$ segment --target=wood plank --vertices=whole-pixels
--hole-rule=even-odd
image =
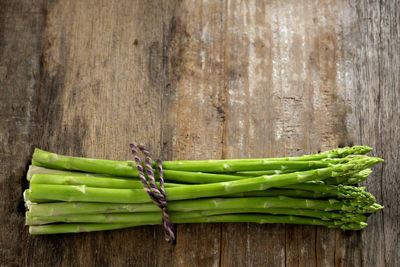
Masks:
[[[378,151],[382,149],[379,136],[379,124],[378,120],[379,108],[380,103],[375,101],[379,93],[379,57],[377,49],[379,41],[380,25],[380,7],[378,3],[373,4],[363,3],[359,2],[356,6],[359,22],[357,25],[357,29],[360,33],[357,53],[355,57],[355,73],[360,79],[353,84],[357,90],[354,94],[355,111],[356,121],[358,124],[359,138],[357,138],[359,142],[375,148],[373,154],[382,156]],[[362,233],[362,244],[364,248],[362,253],[364,266],[384,266],[384,252],[382,248],[384,243],[382,232],[383,224],[382,213],[373,215],[368,221],[368,230]],[[374,194],[378,202],[382,203],[381,183],[376,181],[381,180],[381,176],[383,165],[374,167],[374,172],[368,180],[364,183],[370,192]]]
[[[0,153],[3,166],[0,170],[0,224],[0,265],[58,265],[223,266],[396,266],[400,264],[399,241],[398,182],[399,136],[400,52],[399,31],[400,9],[398,1],[369,2],[361,1],[194,1],[58,1],[19,1],[0,1],[0,119]],[[24,223],[21,193],[27,185],[24,175],[34,146],[65,154],[116,159],[131,158],[127,144],[133,140],[144,142],[155,155],[167,159],[190,159],[254,157],[297,155],[344,145],[365,144],[375,148],[373,154],[386,158],[385,163],[374,168],[374,173],[365,184],[385,207],[384,211],[370,216],[368,229],[361,232],[349,232],[309,226],[234,224],[178,225],[178,243],[174,246],[165,243],[161,227],[146,227],[98,233],[33,237],[28,236]]]
[[[381,181],[382,203],[385,207],[383,214],[383,241],[384,261],[386,266],[400,266],[400,209],[399,211],[400,201],[398,194],[400,191],[400,185],[398,181],[400,174],[399,168],[400,150],[400,54],[400,5],[399,1],[390,1],[381,3],[380,47],[379,51],[380,79],[379,86],[380,98],[379,127],[382,147],[377,151],[386,161],[383,166]],[[369,261],[365,265],[372,265]],[[379,180],[374,182],[379,183]]]
[[[167,77],[164,94],[165,108],[163,112],[164,116],[163,131],[163,144],[173,152],[166,159],[220,159],[223,155],[223,147],[224,121],[222,109],[223,101],[223,56],[223,30],[224,22],[221,12],[221,4],[217,1],[209,3],[201,1],[185,2],[175,5],[173,15],[167,26],[164,47],[165,47],[166,67]],[[220,259],[220,246],[221,226],[217,224],[205,224],[185,225],[177,225],[177,242],[172,255],[163,254],[159,265],[188,266],[192,265],[201,266],[218,266]]]
[[[352,4],[356,7],[358,17],[357,30],[359,34],[360,41],[355,58],[354,70],[359,80],[353,85],[357,89],[354,94],[355,112],[359,126],[359,141],[375,148],[374,154],[384,158],[385,163],[374,168],[373,176],[364,183],[368,190],[376,196],[378,202],[386,207],[383,211],[369,218],[367,230],[362,232],[362,253],[364,266],[396,266],[400,264],[399,241],[399,222],[400,216],[398,210],[399,201],[397,195],[399,188],[397,180],[399,173],[397,166],[400,151],[399,146],[399,98],[400,86],[398,77],[400,64],[399,53],[400,49],[398,39],[400,35],[398,24],[400,19],[399,6],[398,1],[374,2],[360,2],[356,1]]]
[[[234,158],[263,157],[274,155],[278,151],[281,144],[276,138],[274,128],[276,119],[278,116],[275,108],[279,101],[275,94],[273,82],[273,70],[272,61],[274,57],[273,43],[274,33],[273,22],[267,18],[275,14],[275,10],[268,10],[276,5],[267,5],[261,1],[248,3],[236,1],[226,3],[226,51],[224,56],[225,62],[226,104],[223,108],[226,118],[226,135],[224,144],[225,158]],[[223,230],[221,266],[285,266],[285,227],[281,225],[259,225],[243,224],[223,224]]]
[[[0,163],[0,266],[23,266],[26,260],[23,255],[28,234],[24,225],[24,208],[22,193],[26,186],[25,175],[33,146],[32,134],[38,125],[34,122],[35,105],[36,99],[35,92],[39,85],[37,79],[40,72],[40,39],[43,26],[43,18],[40,1],[33,2],[23,1],[0,1]]]
[[[161,2],[103,1],[58,1],[47,3],[45,11],[46,18],[42,44],[42,66],[40,96],[38,105],[42,128],[38,133],[41,148],[64,154],[121,160],[131,158],[128,145],[133,140],[144,143],[156,156],[160,156],[161,120],[161,100],[160,87],[153,85],[158,83],[159,68],[162,64],[162,58],[154,54],[155,49],[162,44],[164,11],[161,7]],[[60,235],[52,237],[29,237],[26,247],[26,259],[30,259],[30,264],[39,265],[44,262],[50,266],[73,265],[89,266],[94,265],[141,265],[152,266],[158,262],[154,250],[156,234],[162,236],[161,227],[139,227],[139,228],[108,232],[73,235]]]
[[[314,3],[307,1],[294,2],[286,1],[256,2],[252,1],[247,4],[234,2],[228,12],[227,62],[231,61],[231,69],[226,70],[233,75],[227,76],[228,89],[227,104],[227,157],[254,157],[278,155],[297,155],[353,143],[352,138],[346,126],[350,104],[346,92],[349,88],[341,74],[346,73],[348,55],[343,55],[347,45],[342,37],[344,31],[349,29],[354,21],[349,14],[349,6],[343,3],[321,1]],[[272,243],[262,242],[260,238],[267,236],[268,226],[262,226],[264,233],[260,235],[258,228],[252,226],[249,231],[242,225],[235,226],[225,226],[227,233],[223,233],[223,245],[222,264],[228,266],[240,266],[252,264],[302,266],[332,266],[347,256],[343,248],[334,244],[350,243],[348,238],[331,229],[284,225],[285,235],[277,235]],[[271,229],[277,233],[283,232],[276,229]]]

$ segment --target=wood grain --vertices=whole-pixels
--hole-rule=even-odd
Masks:
[[[362,261],[365,266],[396,266],[400,264],[399,248],[400,244],[399,233],[400,214],[398,209],[399,201],[397,194],[399,187],[398,179],[399,175],[398,167],[400,150],[399,139],[399,103],[400,85],[399,81],[400,65],[400,60],[399,56],[400,46],[399,40],[400,30],[398,23],[392,24],[400,19],[400,6],[398,1],[389,1],[380,4],[359,2],[353,3],[359,17],[365,19],[357,25],[359,34],[356,54],[354,58],[354,71],[359,79],[354,85],[356,89],[354,97],[356,121],[358,122],[358,141],[375,147],[375,154],[385,159],[385,163],[375,168],[374,176],[364,183],[367,187],[385,207],[384,211],[378,216],[372,216],[369,220],[369,230],[362,233]]]
[[[42,45],[42,83],[39,107],[43,109],[40,113],[48,115],[42,123],[43,131],[40,137],[41,147],[56,152],[81,156],[97,157],[121,160],[131,158],[127,144],[133,140],[144,143],[156,155],[160,155],[161,121],[161,104],[162,94],[159,86],[153,86],[157,81],[162,58],[154,54],[162,42],[163,18],[159,3],[135,3],[130,1],[118,2],[103,1],[99,3],[92,1],[60,1],[46,4],[46,23]],[[154,234],[162,230],[152,227],[141,227],[135,229],[101,233],[69,236],[61,236],[57,239],[37,238],[32,239],[32,247],[44,247],[44,252],[57,244],[57,251],[62,251],[62,265],[129,265],[139,263],[146,267],[157,264],[157,257],[153,248],[155,244]],[[47,253],[37,257],[31,257],[34,264],[38,264],[44,260],[52,265],[60,264],[60,259]]]
[[[7,1],[0,1],[0,156],[1,160],[0,177],[0,265],[11,266],[191,266],[400,266],[398,175],[400,108],[400,7],[398,1],[277,1],[273,0],[225,1],[92,1]],[[369,218],[367,229],[361,232],[346,232],[318,227],[293,225],[216,224],[177,225],[178,242],[173,247],[164,241],[161,227],[148,227],[87,234],[30,237],[24,225],[24,209],[21,194],[27,186],[24,176],[34,146],[65,154],[121,160],[131,157],[127,144],[134,140],[145,143],[154,155],[166,159],[238,158],[298,155],[345,145],[362,144],[375,147],[373,154],[385,158],[385,163],[376,167],[365,185],[386,208]]]
[[[0,265],[17,266],[22,264],[27,260],[21,256],[29,245],[28,234],[24,225],[24,205],[21,197],[24,189],[27,185],[24,175],[27,169],[35,141],[32,135],[38,125],[33,124],[36,105],[36,91],[39,86],[40,67],[39,69],[41,35],[43,28],[43,16],[39,0],[38,5],[25,1],[0,1],[0,160]]]
[[[189,1],[176,4],[173,8],[164,42],[166,63],[166,73],[167,77],[163,102],[167,105],[164,111],[163,131],[166,131],[163,141],[171,152],[168,159],[202,159],[206,158],[217,159],[222,157],[222,148],[221,139],[223,135],[223,125],[218,108],[221,104],[220,96],[222,83],[220,77],[223,69],[219,58],[224,49],[221,43],[223,39],[223,24],[215,13],[220,7],[217,2],[208,4],[197,1],[193,3]],[[165,258],[160,259],[160,265],[187,266],[193,265],[200,266],[218,266],[220,257],[220,244],[221,228],[219,224],[195,225],[177,225],[177,242],[172,255],[165,255]]]

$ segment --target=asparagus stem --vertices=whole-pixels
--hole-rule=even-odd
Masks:
[[[219,182],[223,182],[235,180],[245,179],[246,176],[250,177],[254,177],[264,175],[268,175],[286,173],[290,173],[287,171],[282,172],[277,170],[252,172],[252,175],[243,175],[229,174],[230,175],[222,174],[209,173],[195,172],[189,172],[170,170],[164,170],[164,180],[194,184],[212,183]],[[123,177],[114,177],[110,175],[104,174],[88,173],[84,172],[68,171],[55,169],[51,169],[30,165],[29,169],[27,173],[27,180],[30,181],[31,177],[35,174],[48,174],[70,176],[81,176],[94,177],[117,178],[124,179]],[[157,171],[155,171],[155,175],[159,175]],[[255,173],[259,173],[259,175],[254,175]],[[131,177],[125,179],[132,179]]]
[[[286,186],[282,188],[275,188],[269,189],[262,191],[252,191],[228,195],[224,196],[232,197],[267,196],[279,196],[279,195],[292,197],[311,198],[317,199],[320,198],[327,198],[350,199],[357,199],[365,201],[371,204],[377,201],[376,200],[375,197],[371,194],[365,191],[365,187],[359,187],[339,185],[328,185],[322,182],[323,183],[302,183]]]
[[[172,223],[235,222],[278,223],[289,223],[319,225],[335,228],[358,230],[365,227],[366,214],[382,209],[373,196],[360,187],[345,186],[358,183],[366,179],[372,171],[368,168],[382,160],[378,158],[360,156],[372,150],[368,147],[356,146],[336,149],[316,154],[297,157],[257,159],[241,159],[194,161],[167,161],[163,163],[165,180],[174,182],[165,184],[168,203],[168,209]],[[32,234],[70,233],[116,229],[161,223],[161,212],[143,189],[140,181],[131,177],[138,177],[137,167],[130,161],[113,161],[64,156],[36,149],[27,176],[31,186],[24,193],[24,199],[29,210],[26,215],[26,221]]]
[[[131,178],[113,177],[109,175],[105,175],[92,173],[75,172],[44,168],[31,165],[26,176],[29,182],[34,174],[44,174],[48,176],[36,175],[32,183],[49,184],[58,184],[83,185],[94,187],[127,188],[142,188],[141,183],[136,180],[132,180]],[[166,170],[164,176],[164,180],[179,181],[191,184],[196,184],[221,182],[244,179],[248,176],[242,176],[238,177],[234,175],[228,175],[208,173],[188,172]],[[319,185],[332,184],[337,184],[338,182],[342,182],[346,184],[356,184],[366,179],[371,173],[371,169],[366,169],[352,175],[350,179],[342,176],[326,178],[324,182],[319,181]],[[165,187],[172,187],[181,186],[185,184],[165,183]],[[103,179],[99,180],[96,178],[120,179],[118,180],[110,180],[107,182]],[[315,180],[305,184],[316,184]],[[318,191],[313,189],[307,189],[305,190]],[[274,173],[280,173],[277,171],[270,171]],[[82,178],[82,176],[91,177],[90,178]],[[258,172],[262,174],[267,172]],[[287,196],[296,196],[291,194]],[[57,175],[56,177],[49,175]],[[97,183],[98,180],[101,183]]]
[[[69,176],[75,176],[80,175],[78,176],[95,177],[101,177],[110,178],[114,177],[106,174],[91,173],[72,171],[68,171],[56,169],[51,169],[34,165],[30,165],[27,174],[27,180],[30,181],[33,175],[38,174],[60,175]],[[117,177],[120,178],[122,177]]]
[[[126,213],[104,213],[100,212],[84,214],[85,213],[58,214],[54,214],[54,210],[50,212],[41,213],[33,210],[27,212],[26,216],[28,225],[53,223],[54,222],[87,222],[96,223],[135,222],[154,216],[161,216],[161,211],[154,210],[154,212],[139,212],[145,209],[133,209],[134,212]],[[339,220],[345,222],[361,222],[366,220],[366,216],[360,214],[348,213],[330,212],[318,210],[306,209],[276,208],[235,208],[211,210],[201,210],[194,212],[172,212],[171,215],[175,218],[179,215],[195,216],[199,217],[204,216],[208,216],[224,214],[241,213],[261,213],[279,215],[291,215],[311,217],[327,220]],[[126,221],[122,218],[115,222],[115,218],[123,214],[131,214]],[[134,214],[138,214],[134,219]]]
[[[133,189],[139,189],[143,188],[143,184],[140,180],[132,179],[130,178],[126,179],[118,177],[105,177],[94,175],[90,176],[78,175],[67,175],[41,174],[35,174],[31,177],[30,184],[42,184],[65,185],[84,185],[90,187],[106,188]],[[173,187],[182,186],[184,185],[172,183],[164,183],[164,187]]]
[[[202,210],[239,209],[247,209],[251,208],[264,209],[274,208],[297,209],[307,209],[327,211],[341,211],[359,213],[369,213],[383,208],[377,204],[371,204],[359,201],[349,201],[347,200],[341,201],[333,199],[323,200],[307,199],[291,198],[282,196],[276,197],[254,197],[232,198],[211,198],[180,201],[171,201],[168,205],[168,210],[186,212]],[[34,216],[52,216],[76,214],[116,213],[149,212],[155,212],[160,209],[153,204],[148,203],[142,204],[118,204],[110,203],[60,202],[58,203],[47,203],[33,204],[29,205],[29,212]]]
[[[328,167],[329,163],[318,161],[273,161],[261,159],[257,160],[233,161],[229,163],[224,163],[222,164],[218,161],[200,161],[180,162],[171,164],[171,163],[167,161],[163,163],[163,168],[168,169],[186,171],[223,172],[232,172],[254,170],[284,170],[289,169],[304,170]],[[47,167],[59,169],[75,170],[88,172],[109,174],[119,176],[124,176],[137,177],[138,175],[137,169],[132,166],[131,162],[103,160],[65,156],[36,149],[33,156],[34,160]]]
[[[351,213],[347,218],[345,214],[308,210],[280,209],[272,209],[268,210],[258,209],[251,209],[247,211],[243,209],[234,210],[230,209],[228,210],[202,211],[182,212],[171,212],[170,217],[173,222],[177,223],[183,220],[191,219],[202,220],[199,218],[204,217],[227,214],[250,214],[255,215],[263,214],[286,215],[291,215],[315,218],[327,221],[334,221],[336,225],[365,222],[366,217],[362,215],[354,216]],[[33,216],[29,213],[26,214],[26,225],[41,225],[53,223],[123,223],[146,224],[161,224],[161,210],[160,212],[148,213],[126,213],[104,214],[76,214],[63,216],[37,217]]]
[[[318,210],[304,209],[277,208],[266,208],[262,209],[250,208],[245,209],[238,209],[216,210],[207,210],[201,212],[203,216],[208,216],[225,214],[240,213],[261,213],[277,215],[291,215],[309,217],[318,218],[324,220],[334,220],[346,222],[362,222],[366,221],[367,217],[365,215],[361,214],[348,213],[330,212]]]
[[[26,214],[26,225],[39,225],[59,222],[72,223],[80,222],[91,223],[124,223],[147,224],[161,224],[161,211],[157,212],[133,213],[98,214],[76,214],[64,216],[52,216],[38,217],[32,216],[32,214],[28,212]],[[169,215],[175,221],[183,219],[203,217],[202,213],[199,211],[194,211],[192,212],[170,212]]]
[[[291,197],[310,198],[314,199],[334,197],[338,194],[327,193],[315,192],[303,190],[287,189],[282,189],[278,188],[276,189],[269,189],[262,191],[252,191],[233,194],[223,195],[223,197],[247,197],[258,196],[262,197],[275,196],[287,196]],[[30,190],[28,189],[24,191],[24,198],[25,202],[36,202],[40,203],[47,202],[52,202],[52,200],[36,199],[31,199],[30,194]],[[180,186],[186,186],[188,185],[176,184],[166,183],[169,187]],[[54,183],[47,183],[50,184],[56,184]]]
[[[324,193],[332,197],[335,197],[341,199],[361,199],[371,204],[377,201],[376,200],[375,197],[371,194],[365,191],[365,187],[359,187],[339,185],[337,186],[333,185],[319,184],[310,184],[305,183],[301,184],[296,184],[283,187],[289,189],[305,190],[322,193]]]
[[[160,209],[152,203],[140,204],[122,204],[100,203],[76,202],[57,202],[55,203],[32,203],[28,205],[29,212],[35,217],[46,216],[61,216],[75,214],[86,214],[109,213],[120,213],[143,212],[156,212]]]
[[[165,166],[163,165],[166,169],[176,169],[183,167],[180,165],[186,165],[190,166],[193,162],[195,165],[219,164],[227,164],[229,165],[233,163],[240,162],[268,161],[316,161],[327,158],[341,158],[345,157],[349,155],[361,155],[367,153],[373,149],[366,146],[355,146],[349,147],[339,148],[311,155],[305,155],[297,157],[290,157],[272,158],[250,159],[238,159],[216,160],[188,161],[189,160],[181,161],[169,161],[165,162]]]
[[[338,176],[336,177],[331,177],[324,180],[325,183],[331,185],[336,185],[340,184],[347,185],[354,185],[360,183],[366,179],[372,172],[372,170],[368,168],[368,169],[361,170],[360,172],[349,175]],[[231,174],[232,176],[249,177],[255,177],[261,175],[268,175],[273,174],[288,173],[297,171],[295,170],[289,170],[283,171],[275,170],[270,170],[266,171],[255,171],[239,172]],[[315,181],[310,182],[315,184]]]
[[[189,183],[193,184],[198,183],[207,183],[222,182],[241,179],[242,178],[230,175],[226,175],[207,173],[202,173],[186,172],[170,170],[164,170],[164,180],[175,181]],[[90,173],[71,171],[67,171],[55,169],[51,169],[30,165],[29,169],[27,173],[27,180],[30,181],[33,175],[38,174],[58,175],[62,175],[70,177],[73,176],[75,181],[77,179],[76,176],[82,176],[98,178],[101,177],[108,178],[127,179],[132,180],[132,178],[114,177],[109,175],[103,174]],[[37,177],[35,183],[59,184],[61,183],[53,182],[49,176],[45,183],[44,176],[39,179]],[[75,183],[71,178],[71,182],[61,184],[69,184],[80,185],[84,184],[88,186],[99,187],[104,187],[102,186],[98,186],[87,183]],[[135,185],[134,187],[115,187],[111,186],[111,188],[142,188],[142,186],[136,186],[137,181],[133,182]],[[166,183],[165,186],[178,186],[178,184]],[[88,181],[91,179],[85,179],[79,178],[83,181]],[[36,182],[39,180],[44,182]],[[154,174],[157,174],[156,170]]]
[[[28,206],[34,203],[49,203],[56,202],[52,200],[40,199],[32,199],[31,197],[31,193],[30,189],[25,189],[23,193],[23,197],[25,202],[25,206]]]
[[[235,176],[244,177],[255,177],[265,175],[281,174],[286,173],[296,172],[296,170],[292,170],[291,169],[287,170],[283,170],[285,171],[279,170],[272,170],[254,171],[247,171],[232,173],[231,175]]]
[[[335,185],[339,184],[352,185],[357,184],[363,181],[372,173],[372,169],[364,169],[366,170],[361,170],[360,172],[350,175],[339,176],[337,177],[332,177],[325,180],[325,183]],[[255,177],[263,175],[279,174],[286,173],[294,172],[297,170],[287,170],[283,171],[277,170],[270,170],[266,171],[254,171],[238,172],[230,174],[230,175],[234,176],[249,177]]]
[[[283,171],[288,169],[300,171],[305,170],[321,168],[328,167],[330,164],[326,162],[318,161],[276,161],[266,160],[260,159],[262,160],[242,161],[232,161],[228,163],[224,163],[222,164],[218,161],[192,161],[188,162],[184,161],[174,162],[166,162],[162,165],[166,170],[170,169],[172,170],[192,172],[201,172],[224,173],[231,173],[245,171],[279,170]]]
[[[359,222],[361,223],[336,224],[335,221],[329,221],[311,218],[296,216],[269,215],[259,214],[230,214],[228,215],[221,215],[173,220],[174,223],[206,223],[247,222],[263,224],[266,223],[278,223],[299,224],[316,225],[325,226],[331,228],[338,228],[355,230],[359,230],[365,227],[367,223]],[[106,230],[126,228],[140,225],[141,224],[131,223],[91,224],[83,223],[81,224],[56,224],[50,225],[30,226],[29,230],[31,234],[46,234],[67,233],[71,233]],[[146,223],[142,223],[147,225],[152,224],[158,224],[161,222],[161,218]]]
[[[335,165],[325,168],[286,174],[267,176],[263,176],[227,182],[166,188],[167,200],[178,200],[217,196],[244,192],[265,190],[272,187],[281,187],[293,184],[306,182],[317,179],[322,180],[332,176],[339,176],[351,172],[358,171],[381,161],[381,159],[377,158],[359,156],[351,159],[348,163]],[[150,198],[144,190],[138,189],[121,189],[99,188],[88,187],[84,186],[54,185],[31,184],[30,193],[31,201],[47,200],[62,201],[104,202],[115,203],[142,203],[151,202]]]
[[[29,226],[29,233],[32,235],[50,234],[73,233],[87,232],[100,231],[112,230],[128,228],[132,227],[139,226],[138,224],[130,223],[124,223],[104,224],[92,223],[74,224],[70,224],[66,223],[64,224],[55,224],[35,226]]]
[[[43,164],[36,161],[32,158],[31,163],[32,166],[41,167],[42,168],[46,168],[46,164]],[[36,151],[36,148],[35,149]]]
[[[246,177],[232,175],[211,173],[197,172],[178,171],[172,170],[164,170],[164,179],[169,181],[182,183],[195,184],[205,184],[210,183],[227,182],[231,181],[245,179],[249,177]]]
[[[319,159],[342,157],[352,154],[362,154],[372,150],[368,147],[353,147],[336,149],[318,154],[300,157],[267,159],[248,159],[193,161],[164,161],[163,165],[164,169],[183,170],[211,172],[229,172],[255,170],[283,170],[290,169],[290,166],[295,166],[297,170],[304,170],[312,168],[325,167],[327,163],[320,162]],[[109,174],[117,176],[138,177],[138,171],[130,161],[116,161],[65,156],[45,151],[39,149],[35,149],[32,162],[35,166],[39,164],[43,167],[61,169],[98,173]],[[292,161],[300,161],[298,162],[290,162]]]
[[[185,219],[176,223],[214,223],[237,222],[246,222],[263,224],[268,223],[277,223],[296,224],[315,225],[324,226],[330,228],[340,228],[344,230],[360,230],[366,227],[367,224],[363,222],[358,222],[345,224],[339,223],[339,225],[334,221],[328,221],[312,218],[296,216],[269,215],[251,214],[230,214],[228,215],[221,215],[211,216],[196,218],[191,218]]]
[[[192,172],[188,172],[169,170],[164,170],[164,180],[171,181],[181,182],[194,184],[199,183],[209,183],[222,182],[243,179],[247,177],[238,177],[231,175],[218,174],[210,173]],[[55,169],[51,169],[30,165],[27,175],[27,180],[29,181],[33,175],[38,174],[58,175],[71,176],[80,176],[93,177],[116,178],[123,179],[123,177],[117,177],[105,174],[89,173],[73,171],[68,171]],[[124,179],[130,179],[132,180],[132,177],[126,178]],[[275,174],[275,171],[272,171],[271,174]],[[155,171],[156,176],[158,171]],[[48,184],[53,184],[52,182]]]
[[[293,189],[275,188],[265,190],[261,191],[251,191],[233,194],[231,194],[220,196],[223,197],[269,197],[282,196],[302,198],[318,199],[322,199],[336,196],[334,194],[317,192],[302,190]]]
[[[114,161],[110,160],[96,159],[77,157],[66,156],[53,153],[45,151],[39,149],[35,149],[33,156],[32,164],[36,166],[38,162],[42,167],[57,169],[61,169],[79,171],[89,172],[96,173],[109,174],[119,176],[134,177],[138,177],[138,171],[136,167],[132,167],[132,163],[128,161]]]

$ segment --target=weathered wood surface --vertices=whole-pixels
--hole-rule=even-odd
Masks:
[[[67,266],[117,266],[121,265],[152,266],[400,266],[398,175],[400,152],[400,95],[400,6],[398,1],[108,1],[52,1],[2,0],[0,4],[0,186],[0,265]],[[366,186],[386,208],[370,218],[368,228],[361,232],[348,232],[308,226],[236,224],[179,225],[177,246],[165,244],[160,226],[85,234],[30,237],[24,225],[24,211],[21,194],[27,184],[24,177],[33,148],[38,147],[60,153],[120,160],[131,158],[127,145],[132,140],[144,142],[154,154],[165,159],[189,159],[255,157],[297,155],[347,145],[362,144],[374,147],[374,154],[385,158],[385,163],[375,168]]]

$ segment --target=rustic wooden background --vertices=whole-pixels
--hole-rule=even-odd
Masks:
[[[170,1],[88,0],[59,1],[0,0],[0,223],[0,265],[13,266],[129,266],[400,266],[399,166],[400,150],[400,95],[400,1],[305,1]],[[374,168],[374,173],[365,184],[385,209],[369,218],[369,227],[361,232],[346,232],[310,226],[235,224],[213,224],[179,225],[177,245],[172,246],[164,242],[161,227],[150,227],[86,234],[30,237],[25,226],[22,192],[27,186],[24,176],[34,147],[71,155],[123,160],[131,158],[127,144],[134,140],[144,142],[154,154],[164,159],[212,159],[298,155],[347,145],[362,144],[374,147],[373,154],[385,158],[385,163]]]

